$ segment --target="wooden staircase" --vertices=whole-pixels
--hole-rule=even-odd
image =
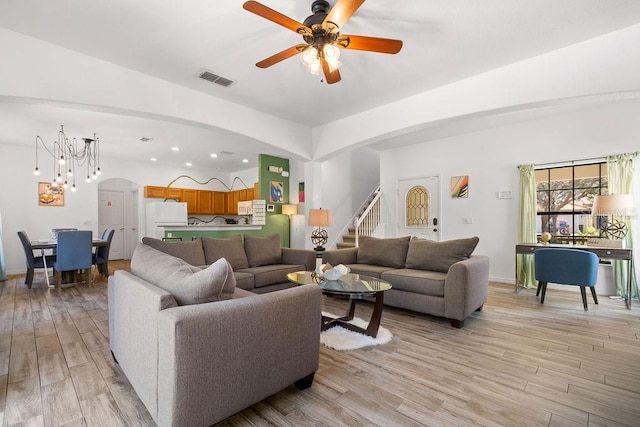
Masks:
[[[380,223],[381,202],[380,193],[380,187],[378,186],[365,202],[355,217],[354,226],[347,228],[347,233],[342,235],[342,242],[336,242],[337,249],[352,248],[357,246],[357,236],[372,236]]]

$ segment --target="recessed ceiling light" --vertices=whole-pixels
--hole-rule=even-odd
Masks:
[[[176,152],[181,150],[177,147],[172,147],[171,149],[172,151],[176,151]]]
[[[151,160],[149,161],[156,162],[157,160],[157,158],[153,157],[149,159]]]
[[[215,153],[211,153],[210,156],[212,158],[216,158],[219,156]]]
[[[243,159],[242,162],[244,163],[248,163],[249,162],[248,159]]]
[[[193,166],[192,165],[192,163],[190,162],[186,162],[185,165],[189,167]]]

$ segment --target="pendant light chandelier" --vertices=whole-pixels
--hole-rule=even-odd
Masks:
[[[57,140],[52,142],[51,146],[48,146],[40,136],[36,136],[36,165],[34,171],[34,175],[40,175],[39,161],[39,148],[40,146],[50,154],[53,160],[53,178],[51,182],[52,187],[61,186],[66,189],[71,185],[71,191],[74,192],[77,190],[75,182],[76,171],[86,166],[87,173],[86,182],[89,183],[97,178],[101,174],[99,140],[94,132],[93,138],[82,138],[83,144],[79,144],[76,138],[69,139],[64,131],[64,126],[61,125]]]

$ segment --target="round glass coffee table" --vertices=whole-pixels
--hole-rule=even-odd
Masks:
[[[349,298],[350,302],[346,315],[338,318],[322,316],[322,330],[324,331],[338,325],[352,331],[376,337],[380,324],[383,306],[383,293],[392,288],[391,284],[378,278],[357,274],[349,273],[336,280],[326,280],[309,271],[301,271],[287,274],[288,280],[299,285],[318,284],[325,294],[345,298]],[[353,319],[355,312],[356,302],[372,296],[375,300],[373,312],[366,330],[347,322]]]

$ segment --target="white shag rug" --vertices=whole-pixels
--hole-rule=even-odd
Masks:
[[[376,338],[363,334],[351,331],[340,326],[335,326],[325,331],[322,331],[320,337],[320,343],[329,348],[342,351],[353,350],[369,346],[385,344],[391,341],[393,337],[392,333],[386,328],[380,327]],[[354,316],[354,319],[348,322],[360,327],[366,329],[368,322]],[[339,317],[332,314],[323,312],[323,316],[335,318]]]

